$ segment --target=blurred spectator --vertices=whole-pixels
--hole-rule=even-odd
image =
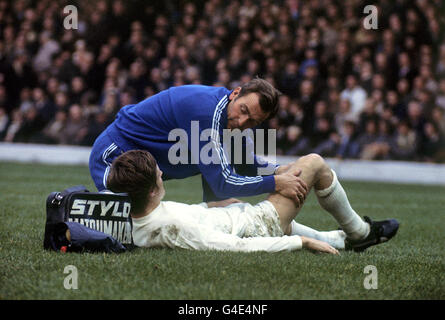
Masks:
[[[87,133],[87,126],[85,120],[83,116],[81,106],[75,104],[70,107],[66,123],[62,129],[60,133],[60,143],[65,144],[79,144],[86,135]]]
[[[405,78],[403,78],[399,80],[397,84],[397,92],[399,96],[402,100],[401,101],[405,106],[411,100],[413,96],[412,92],[410,92],[410,85],[407,79]]]
[[[296,98],[298,93],[297,90],[300,78],[298,74],[298,63],[295,61],[290,61],[285,65],[285,69],[280,81],[280,85],[282,93],[292,98]]]
[[[445,111],[442,109],[438,107],[437,107],[433,109],[432,114],[432,121],[439,133],[444,139],[445,137]]]
[[[412,161],[417,159],[417,152],[419,140],[417,133],[410,126],[407,121],[401,121],[397,126],[395,135],[394,135],[391,146],[391,153],[393,158],[397,160]]]
[[[359,115],[364,107],[367,96],[366,92],[363,88],[358,85],[357,78],[355,75],[351,74],[346,77],[346,88],[342,91],[340,95],[341,99],[345,99],[349,100],[351,106],[351,110],[350,112],[354,119],[358,120]]]
[[[69,106],[70,105],[68,96],[65,92],[61,91],[60,91],[55,94],[54,105],[56,112],[59,111],[63,111],[68,112]]]
[[[357,143],[359,147],[359,157],[362,159],[372,159],[373,151],[373,145],[377,142],[378,136],[378,132],[377,123],[374,119],[369,119],[365,124],[365,131],[357,137]]]
[[[7,95],[5,87],[0,85],[0,108],[7,109],[8,109],[9,102],[7,96]]]
[[[313,134],[310,137],[311,148],[315,148],[319,145],[326,142],[334,131],[330,120],[329,117],[325,116],[320,116],[315,119],[314,126]]]
[[[378,122],[373,119],[369,119],[366,125],[366,129],[367,135],[362,137],[358,142],[361,146],[360,157],[361,159],[370,160],[380,160],[387,159],[389,156],[391,139],[390,134],[390,130],[387,122],[383,121]],[[378,125],[378,132],[376,135],[376,125]]]
[[[353,159],[359,157],[359,150],[360,146],[356,140],[356,124],[352,121],[345,121],[342,125],[342,127],[339,144],[335,157],[342,159],[349,158]]]
[[[129,75],[127,79],[126,86],[135,90],[136,96],[137,101],[143,100],[145,98],[144,91],[145,88],[148,84],[147,78],[145,77],[146,71],[145,65],[143,61],[139,59],[133,62],[130,66]]]
[[[329,136],[321,142],[314,147],[311,152],[319,154],[324,157],[334,157],[337,155],[337,151],[339,147],[341,142],[341,138],[339,134],[338,133],[334,131],[330,131]]]
[[[372,121],[378,122],[380,118],[380,116],[377,112],[376,108],[376,104],[373,98],[369,98],[365,100],[365,105],[362,112],[361,112],[359,116],[358,127],[359,132],[364,132],[365,130],[366,124],[367,124],[369,120],[374,120]]]
[[[306,137],[302,136],[302,132],[300,128],[296,126],[289,126],[286,131],[285,138],[278,144],[277,149],[282,150],[282,154],[287,155],[302,155],[308,153],[310,149],[309,141]]]
[[[14,142],[38,142],[41,131],[45,125],[45,121],[44,121],[39,113],[38,109],[34,105],[24,114],[23,121],[20,126],[13,139]]]
[[[62,142],[62,133],[66,124],[67,117],[67,113],[62,110],[58,110],[55,117],[43,130],[42,143],[53,144],[58,144]]]
[[[34,103],[32,97],[32,90],[29,88],[23,88],[20,93],[20,102],[19,109],[22,113],[26,113],[30,108],[34,106]]]
[[[54,54],[58,53],[60,49],[60,46],[58,42],[52,38],[52,35],[47,31],[43,31],[40,35],[39,39],[40,43],[39,49],[33,61],[33,66],[35,71],[38,72],[46,71],[50,68]]]
[[[416,71],[413,68],[411,64],[411,59],[408,53],[406,52],[401,52],[398,56],[398,70],[399,70],[398,74],[398,78],[400,79],[402,78],[407,79],[408,83],[412,83],[416,75]]]
[[[390,150],[391,144],[391,133],[392,135],[391,128],[389,122],[382,120],[378,120],[378,134],[377,139],[366,147],[366,150],[363,150],[362,159],[375,160],[385,160],[389,159]]]
[[[79,144],[87,146],[92,146],[97,138],[106,128],[111,122],[105,113],[99,112],[92,115],[91,119],[88,121],[88,125],[85,134],[82,138]]]
[[[317,146],[322,144],[324,145],[323,149],[327,148],[326,147],[326,143],[330,140],[331,136],[335,131],[332,114],[329,111],[326,102],[320,99],[315,105],[314,117],[315,117],[313,132],[310,138],[312,148],[316,148]],[[329,141],[329,145],[334,148],[331,143],[333,141]]]
[[[387,108],[391,110],[392,114],[398,118],[398,120],[401,120],[406,118],[407,114],[406,110],[406,106],[401,102],[399,101],[399,97],[397,92],[393,90],[391,90],[387,92],[386,97],[386,104],[385,108]]]
[[[78,76],[75,76],[71,81],[69,91],[69,99],[71,104],[77,104],[81,103],[81,100],[83,95],[86,91],[86,89],[84,81],[82,77]]]
[[[302,126],[302,124],[304,116],[304,112],[299,104],[295,101],[291,101],[289,105],[288,111],[287,114],[287,125],[296,125],[300,127]]]
[[[40,88],[35,88],[32,93],[33,103],[34,106],[42,122],[46,124],[48,122],[54,117],[55,110],[54,106],[50,100],[48,98],[45,92]]]
[[[431,162],[437,161],[440,157],[439,153],[444,145],[444,141],[439,132],[438,128],[431,122],[427,122],[424,127],[424,136],[425,138],[421,146],[421,150],[422,158],[421,160]]]
[[[425,116],[423,112],[423,108],[421,104],[417,101],[414,100],[408,103],[407,119],[408,125],[414,130],[417,136],[422,137],[424,133],[424,127],[426,120]]]
[[[445,111],[445,78],[442,78],[439,83],[439,86],[435,103],[436,103],[436,105],[440,107]]]
[[[313,132],[314,124],[314,107],[316,100],[316,94],[314,90],[314,87],[312,82],[308,80],[303,80],[301,83],[300,88],[299,101],[300,99],[303,112],[303,117],[302,124],[303,132],[310,136]]]
[[[17,134],[21,128],[23,123],[23,116],[21,111],[17,109],[15,109],[12,113],[12,120],[9,125],[7,129],[5,138],[4,139],[5,142],[18,142],[17,135]]]
[[[10,122],[9,117],[4,108],[0,108],[0,140],[3,140],[4,136],[5,137],[9,123]]]
[[[203,84],[210,85],[214,83],[216,79],[215,74],[216,70],[216,66],[218,59],[218,49],[214,46],[208,46],[205,50],[204,60],[201,65],[202,72]],[[249,60],[247,65],[248,71],[252,70],[251,73],[252,75],[256,75],[258,70],[258,66],[252,67],[256,60]]]

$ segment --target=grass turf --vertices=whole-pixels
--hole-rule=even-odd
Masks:
[[[45,217],[45,201],[48,194],[78,184],[82,184],[95,191],[86,166],[53,166],[34,164],[0,163],[0,299],[222,299],[287,300],[292,299],[445,299],[444,221],[445,191],[444,187],[350,182],[342,183],[354,208],[361,216],[368,215],[377,220],[389,217],[397,218],[401,223],[398,235],[388,243],[370,248],[362,254],[342,252],[341,256],[315,254],[305,251],[270,254],[266,253],[202,252],[162,249],[140,249],[122,254],[63,254],[44,251],[42,245]],[[199,176],[187,179],[166,182],[167,200],[195,203],[201,201],[201,186]],[[337,225],[329,215],[321,210],[312,192],[296,221],[321,230],[336,229]],[[74,265],[78,271],[78,290],[64,289],[64,267]],[[377,267],[377,289],[365,290],[364,282],[367,275],[363,271],[368,264]],[[259,196],[243,200],[255,203],[265,197]]]

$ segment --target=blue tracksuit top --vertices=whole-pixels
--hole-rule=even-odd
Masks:
[[[227,107],[231,91],[222,87],[214,87],[199,85],[186,85],[167,89],[136,104],[123,107],[118,113],[113,123],[106,129],[107,133],[120,148],[125,151],[137,149],[148,150],[155,158],[166,179],[179,179],[188,177],[201,173],[217,197],[242,197],[274,192],[275,188],[275,181],[273,175],[267,176],[244,176],[236,174],[234,168],[227,160],[227,154],[222,145],[223,129],[227,128]],[[181,142],[187,141],[187,159],[181,163],[172,164],[169,160],[169,150],[174,145],[179,146],[179,136],[169,140],[169,135],[173,129],[181,129],[188,135]],[[199,154],[203,146],[208,153],[209,145],[213,147],[211,152],[212,158],[219,160],[210,162],[202,160]],[[204,129],[212,129],[212,134],[200,135]],[[195,133],[199,124],[199,136]],[[255,166],[265,166],[258,164],[255,159]],[[199,141],[204,137],[204,141]]]

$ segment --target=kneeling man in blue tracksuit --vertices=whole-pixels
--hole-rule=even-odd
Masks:
[[[275,166],[260,159],[250,152],[253,160],[249,165],[231,164],[229,152],[224,146],[225,134],[229,131],[243,131],[255,127],[277,114],[279,92],[269,83],[262,79],[257,78],[233,90],[222,87],[215,87],[199,85],[188,85],[169,88],[136,104],[124,106],[117,114],[116,118],[96,140],[91,153],[89,163],[90,173],[99,192],[108,188],[106,183],[111,164],[116,157],[129,150],[147,150],[154,156],[163,173],[163,180],[184,178],[201,174],[202,180],[204,201],[219,200],[234,197],[243,197],[276,192],[293,199],[297,205],[302,204],[306,196],[307,187],[299,176],[300,172],[290,172],[288,166]],[[272,169],[260,171],[265,168]]]

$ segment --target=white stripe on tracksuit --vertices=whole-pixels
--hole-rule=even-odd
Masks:
[[[220,142],[219,132],[220,124],[220,120],[222,111],[224,110],[228,103],[228,97],[224,96],[219,102],[216,107],[215,112],[213,117],[212,128],[212,141],[216,149],[220,162],[222,169],[222,173],[224,177],[226,182],[235,185],[242,185],[246,184],[257,183],[263,180],[262,176],[250,177],[237,177],[232,174],[229,168],[228,162],[223,149]]]
[[[118,146],[113,143],[103,152],[102,157],[102,158],[104,162],[107,166],[104,173],[103,180],[103,184],[106,189],[106,182],[109,172],[111,165],[111,163],[106,160],[107,158],[117,147]]]

